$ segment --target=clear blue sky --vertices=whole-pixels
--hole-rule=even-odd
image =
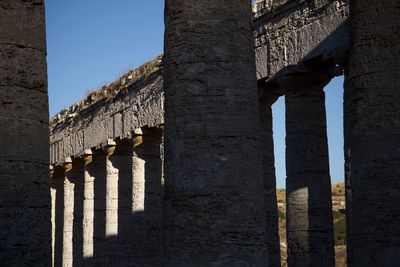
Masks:
[[[50,116],[54,115],[59,111],[82,99],[87,91],[98,87],[105,83],[110,82],[129,69],[133,68],[162,53],[163,49],[163,37],[164,25],[163,16],[164,0],[156,0],[135,1],[131,0],[47,0],[46,5],[49,90]],[[331,174],[333,182],[343,181],[343,140],[342,111],[343,77],[333,79],[326,89],[327,96],[328,132]],[[277,179],[278,187],[284,187],[285,173],[285,153],[284,99],[280,99],[273,107],[274,117],[274,133]]]

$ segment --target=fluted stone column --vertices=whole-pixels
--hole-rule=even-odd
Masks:
[[[44,1],[40,0],[19,1],[13,0],[0,0],[0,134],[0,258],[1,266],[50,266],[52,257],[51,246],[51,211],[49,161],[49,133],[48,124],[49,120],[47,92],[47,76],[45,30]]]
[[[278,218],[278,211],[276,189],[275,161],[274,154],[273,126],[272,107],[273,103],[278,99],[279,95],[277,86],[275,84],[267,85],[258,85],[260,108],[260,121],[261,137],[260,141],[263,153],[263,170],[264,192],[264,198],[266,213],[266,239],[268,247],[268,252],[269,266],[281,267],[280,254],[279,225]]]
[[[164,203],[164,266],[267,266],[267,257],[265,239],[265,211],[263,199],[262,160],[259,149],[259,124],[255,67],[251,1],[235,0],[216,0],[208,1],[188,0],[182,1],[166,0],[165,66],[165,180]]]
[[[133,219],[132,223],[133,229],[133,233],[132,237],[133,243],[134,257],[136,266],[160,266],[161,262],[162,240],[161,236],[162,216],[162,164],[160,155],[161,133],[159,130],[153,129],[148,131],[142,136],[138,136],[134,138],[133,169]]]
[[[328,83],[331,77],[327,75],[311,73],[303,74],[285,76],[279,81],[285,90],[286,114],[286,169],[287,175],[286,182],[287,220],[288,266],[334,266],[334,246],[331,189],[329,169],[327,136],[324,86]]]
[[[351,47],[349,56],[348,85],[351,92],[348,96],[351,111],[348,117],[351,137],[349,145],[351,153],[351,186],[352,190],[351,209],[352,213],[350,229],[352,250],[349,261],[349,266],[398,266],[400,251],[400,121],[400,93],[399,89],[400,79],[400,36],[399,32],[400,0],[383,0],[377,1],[365,0],[363,1],[350,1],[351,33]]]

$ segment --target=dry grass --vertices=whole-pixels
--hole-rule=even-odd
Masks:
[[[345,218],[344,214],[340,211],[345,208],[344,204],[345,198],[345,188],[343,183],[341,183],[332,185],[333,214],[334,218],[335,242],[337,245],[335,247],[336,259],[336,267],[346,267],[346,246],[344,245],[345,231]],[[279,232],[281,247],[281,266],[287,266],[287,254],[286,231],[286,194],[285,189],[277,189],[277,197],[279,217]]]
[[[85,99],[60,112],[51,120],[51,124],[56,123],[65,119],[69,117],[73,117],[76,113],[100,101],[104,100],[109,101],[113,101],[120,92],[123,91],[127,92],[129,87],[135,83],[141,80],[145,79],[153,73],[159,70],[161,65],[162,56],[158,56],[137,68],[133,70],[129,70],[114,81],[108,84],[103,85],[99,88],[87,92]]]

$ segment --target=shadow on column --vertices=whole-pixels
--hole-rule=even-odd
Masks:
[[[56,190],[55,207],[55,220],[54,253],[54,267],[62,266],[63,241],[64,214],[64,170],[62,166],[56,166],[54,170],[52,182],[52,188]]]
[[[134,246],[135,256],[136,260],[134,266],[161,266],[161,228],[162,210],[161,206],[162,200],[162,186],[161,182],[162,176],[162,164],[160,154],[161,135],[153,135],[143,137],[143,143],[136,147],[134,153],[139,159],[143,160],[144,166],[144,177],[142,178],[144,181],[144,211],[135,213],[133,215],[134,239],[136,240]]]
[[[85,265],[97,265],[102,266],[105,262],[105,253],[104,249],[105,243],[105,231],[106,209],[106,158],[105,154],[99,152],[93,155],[93,162],[87,165],[86,169],[94,179],[94,207],[93,230],[93,257],[91,258],[85,259]]]
[[[162,164],[160,157],[161,134],[156,131],[157,135],[141,136],[135,141],[135,145],[118,141],[114,152],[108,158],[113,168],[118,169],[118,234],[113,236],[106,236],[105,226],[106,218],[106,179],[107,175],[105,155],[98,156],[86,168],[90,175],[95,177],[94,188],[94,252],[93,258],[85,258],[83,266],[161,266],[161,212],[162,186],[161,182]]]
[[[83,263],[83,212],[84,190],[84,164],[82,160],[73,160],[73,166],[71,172],[70,170],[69,179],[74,185],[74,200],[73,215],[73,233],[72,237],[73,247],[73,262],[74,266],[81,266]]]

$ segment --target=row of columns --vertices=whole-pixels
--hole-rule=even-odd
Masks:
[[[122,266],[156,266],[160,264],[160,256],[162,179],[161,168],[162,164],[160,154],[161,134],[160,130],[151,130],[145,135],[136,137],[130,142],[125,141],[111,142],[104,148],[93,152],[89,151],[82,157],[70,160],[62,166],[56,166],[52,173],[53,239],[53,266],[74,266],[95,265]]]

